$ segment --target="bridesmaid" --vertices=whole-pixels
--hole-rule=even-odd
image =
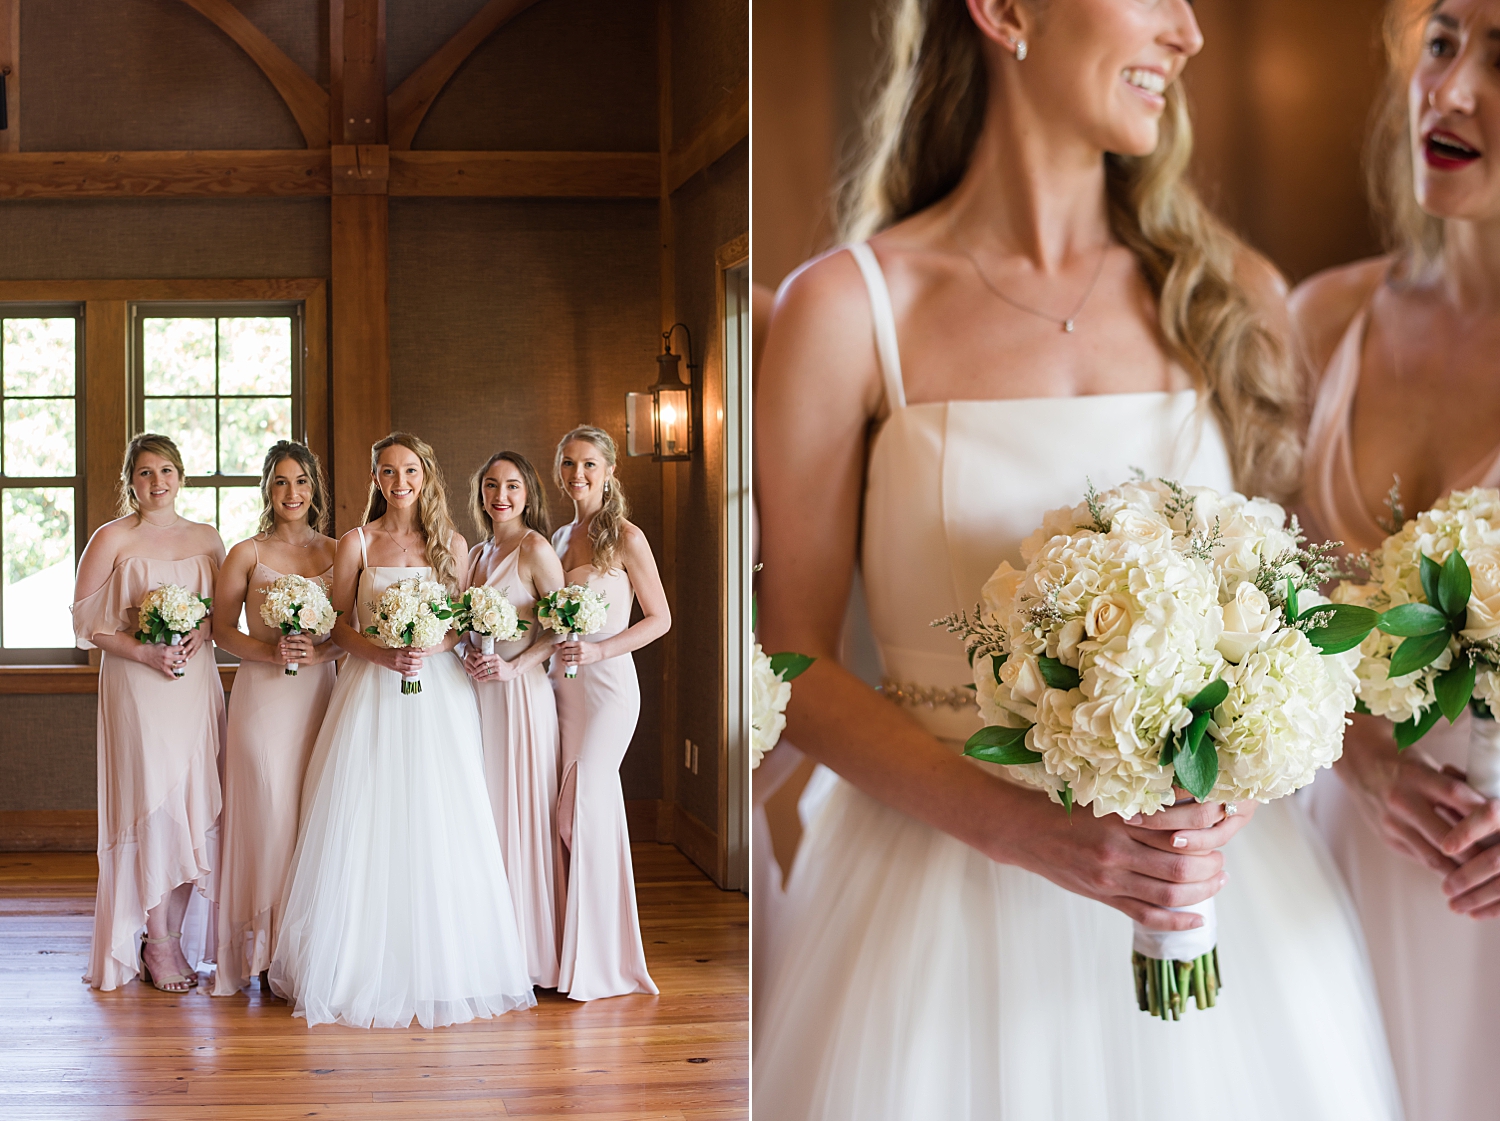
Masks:
[[[509,643],[496,642],[494,654],[482,654],[472,634],[464,664],[475,683],[482,726],[486,779],[532,984],[544,988],[557,988],[560,912],[563,895],[555,818],[559,776],[557,708],[543,663],[553,650],[536,623],[534,605],[538,598],[564,586],[562,566],[547,537],[551,529],[543,490],[533,465],[521,454],[503,450],[492,457],[471,479],[471,505],[476,524],[487,537],[471,550],[469,586],[487,584],[505,591],[519,618],[532,623],[525,635]]]
[[[326,481],[318,458],[302,444],[281,440],[267,452],[261,474],[262,510],[257,534],[231,548],[216,585],[215,643],[241,659],[228,707],[217,941],[217,966],[212,995],[233,995],[259,973],[263,992],[279,918],[279,900],[295,846],[303,775],[335,680],[334,660],[341,651],[334,643],[305,636],[283,636],[259,617],[266,587],[287,573],[329,581],[337,543],[326,535],[330,512]],[[289,677],[283,670],[287,663],[298,664],[298,675]],[[248,634],[236,626],[243,607]]]
[[[558,530],[553,539],[567,583],[589,584],[608,599],[608,619],[601,632],[556,646],[551,671],[558,712],[563,772],[558,808],[558,832],[567,854],[567,891],[558,990],[577,1000],[659,991],[648,975],[640,933],[623,794],[617,771],[632,738],[639,711],[639,690],[631,653],[667,633],[671,621],[665,595],[646,536],[628,520],[625,496],[615,475],[616,451],[613,439],[601,429],[582,425],[561,438],[555,457],[555,481],[575,506],[574,521]],[[633,595],[640,601],[643,619],[629,626]],[[564,676],[569,665],[578,667],[575,679]]]
[[[141,643],[136,638],[138,606],[145,594],[164,584],[178,584],[203,597],[211,595],[225,549],[215,528],[178,516],[174,506],[184,475],[181,456],[172,439],[146,432],[128,442],[121,474],[122,516],[99,528],[80,559],[72,611],[79,646],[103,650],[98,683],[98,886],[87,980],[95,989],[113,990],[139,973],[159,990],[180,993],[197,986],[196,965],[212,947],[181,946],[183,923],[194,887],[210,896],[217,857],[221,795],[218,759],[224,736],[224,697],[212,654],[209,617],[177,647]]]
[[[1352,551],[1377,547],[1387,532],[1382,513],[1395,476],[1406,512],[1414,515],[1454,488],[1500,486],[1500,383],[1495,376],[1500,337],[1500,0],[1448,0],[1398,6],[1388,30],[1391,70],[1370,167],[1391,254],[1315,275],[1292,295],[1293,316],[1303,352],[1317,382],[1303,495],[1314,535],[1341,539]],[[1388,722],[1356,715],[1335,775],[1312,790],[1313,811],[1349,884],[1364,926],[1408,1116],[1415,1120],[1469,1121],[1496,1116],[1489,1064],[1500,1025],[1500,923],[1475,921],[1500,918],[1500,848],[1483,847],[1500,832],[1500,802],[1488,801],[1462,781],[1470,717],[1453,726],[1442,722],[1415,747],[1398,755]]]

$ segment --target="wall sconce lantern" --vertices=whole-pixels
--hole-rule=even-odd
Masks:
[[[694,396],[699,366],[693,361],[691,335],[685,324],[678,323],[662,334],[664,351],[657,356],[659,370],[657,382],[645,393],[626,394],[627,453],[632,456],[651,455],[655,462],[680,462],[690,460],[695,449]],[[671,335],[679,327],[687,336],[687,367],[693,384],[683,384],[678,373],[681,356],[671,351]]]

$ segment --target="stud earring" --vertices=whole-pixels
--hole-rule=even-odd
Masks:
[[[1028,46],[1025,39],[1019,39],[1015,45],[1015,57],[1018,62],[1023,61],[1027,58],[1028,50]]]

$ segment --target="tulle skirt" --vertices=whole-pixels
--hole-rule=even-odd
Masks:
[[[444,1026],[532,1005],[534,998],[485,784],[478,714],[472,688],[456,657],[446,653],[429,658],[422,672],[422,693],[403,696],[398,674],[353,657],[341,672],[309,764],[303,795],[300,836],[282,902],[282,919],[270,970],[271,985],[311,1024],[332,1021],[359,1027]]]
[[[757,961],[758,994],[754,1070],[756,1115],[783,1121],[1202,1121],[1383,1121],[1401,1116],[1364,950],[1326,855],[1313,838],[1300,808],[1286,801],[1264,806],[1225,851],[1230,881],[1219,897],[1220,958],[1225,985],[1219,1005],[1165,1024],[1138,1011],[1130,966],[1131,924],[1124,915],[1019,869],[993,863],[963,844],[839,782],[804,839],[790,882],[786,917],[772,962]]]

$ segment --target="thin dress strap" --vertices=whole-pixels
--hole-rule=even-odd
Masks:
[[[258,544],[258,534],[251,537],[252,543],[255,554],[256,565],[259,566],[261,562],[260,560]]]
[[[874,327],[876,347],[889,408],[893,411],[904,408],[906,404],[894,313],[888,287],[880,265],[868,242],[858,242],[847,247],[861,271],[868,290]]]
[[[366,545],[366,540],[362,527],[356,527],[357,532],[360,545],[363,569],[369,567]]]

